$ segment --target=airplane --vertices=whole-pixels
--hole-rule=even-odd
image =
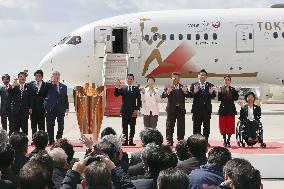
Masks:
[[[147,77],[155,77],[157,85],[163,86],[170,82],[172,72],[177,71],[181,73],[182,82],[188,85],[192,82],[197,80],[198,71],[204,68],[208,73],[209,80],[217,85],[222,83],[224,75],[230,75],[234,83],[246,86],[254,86],[261,85],[263,98],[272,96],[267,85],[284,85],[284,70],[282,66],[284,59],[284,4],[280,4],[265,8],[207,9],[169,10],[136,13],[117,16],[93,22],[74,31],[60,41],[42,60],[38,66],[49,76],[55,70],[60,71],[63,82],[73,86],[80,85],[90,82],[105,86],[114,86],[118,79],[124,80],[127,73],[134,73],[136,84],[145,85]]]

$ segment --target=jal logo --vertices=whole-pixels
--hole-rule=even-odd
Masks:
[[[217,22],[212,22],[212,27],[216,28],[220,28],[221,24],[220,21],[215,21]]]

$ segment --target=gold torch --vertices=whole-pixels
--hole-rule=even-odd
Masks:
[[[104,113],[103,111],[104,109],[103,97],[104,93],[104,88],[103,86],[97,87],[93,82],[91,86],[87,82],[84,87],[80,87],[80,86],[75,87],[73,91],[74,103],[78,122],[80,129],[81,135],[86,134],[92,134],[93,141],[95,144],[98,140],[101,127]]]

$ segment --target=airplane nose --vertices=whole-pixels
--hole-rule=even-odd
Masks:
[[[54,49],[52,49],[48,54],[44,56],[44,57],[40,62],[38,66],[38,69],[40,69],[44,72],[44,76],[48,77],[49,76],[52,74],[53,70],[53,65],[52,61],[53,63],[54,53]]]
[[[50,58],[47,54],[40,62],[38,66],[38,70],[39,69],[43,70],[46,66],[50,60]]]

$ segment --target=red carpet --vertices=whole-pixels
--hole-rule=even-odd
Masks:
[[[231,142],[231,148],[227,148],[232,152],[230,153],[247,154],[268,154],[266,155],[272,154],[270,155],[277,154],[284,154],[284,142],[266,142],[266,148],[261,148],[259,144],[254,145],[256,146],[250,147],[244,147],[246,148],[238,147],[236,143],[237,142]],[[123,147],[123,151],[126,152],[132,152],[140,150],[142,148],[140,139],[136,141],[133,142],[136,143],[136,146],[129,146]],[[74,148],[75,152],[85,152],[86,148],[80,146],[78,147],[75,146],[79,144],[75,141],[71,141],[75,147]],[[222,141],[209,141],[209,142],[211,146],[210,148],[217,146],[222,146]],[[31,152],[34,148],[34,146],[29,146],[29,148],[28,152]],[[176,140],[175,142],[174,146],[175,148]],[[50,148],[49,146],[48,149]]]

